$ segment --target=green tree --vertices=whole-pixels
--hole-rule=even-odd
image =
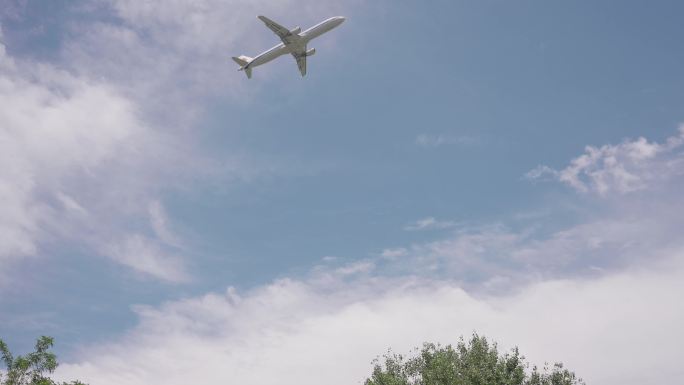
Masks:
[[[0,353],[6,366],[6,371],[4,377],[0,372],[0,385],[60,385],[46,376],[53,373],[58,365],[55,354],[48,351],[53,345],[53,338],[45,336],[41,336],[37,341],[35,347],[35,352],[27,354],[26,356],[13,356],[4,342],[0,338]],[[64,382],[62,385],[86,385],[78,381],[74,381],[69,383]]]
[[[462,337],[455,348],[450,345],[444,346],[427,343],[410,358],[389,352],[382,357],[373,361],[374,368],[370,378],[366,379],[365,385],[584,385],[583,381],[563,367],[562,363],[556,363],[551,369],[547,366],[541,369],[534,367],[528,372],[528,365],[520,354],[517,348],[506,354],[499,354],[496,343],[490,343],[485,337],[474,334],[467,344]]]

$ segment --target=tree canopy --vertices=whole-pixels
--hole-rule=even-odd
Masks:
[[[58,365],[56,355],[48,350],[53,346],[54,342],[53,338],[45,336],[41,336],[37,341],[35,347],[35,351],[24,356],[13,356],[4,341],[0,340],[0,353],[6,368],[4,375],[0,371],[0,385],[60,385],[61,384],[47,377],[47,375],[52,374]],[[68,383],[64,382],[61,385],[85,385],[79,381],[73,381]]]
[[[450,345],[444,346],[427,343],[411,358],[389,352],[382,357],[375,360],[372,375],[365,381],[365,385],[584,385],[583,381],[572,372],[564,368],[562,363],[556,363],[550,368],[546,365],[540,369],[534,365],[530,371],[529,366],[517,348],[506,354],[499,353],[496,343],[490,343],[485,337],[474,334],[467,343],[462,337],[455,348]]]

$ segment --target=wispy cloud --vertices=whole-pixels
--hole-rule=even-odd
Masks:
[[[169,220],[165,209],[159,200],[154,200],[149,204],[148,209],[150,223],[155,235],[165,243],[171,246],[177,247],[181,247],[181,241],[177,235],[169,229]]]
[[[454,227],[457,223],[450,221],[442,221],[438,220],[433,217],[426,217],[404,227],[404,230],[409,231],[429,230],[434,229],[444,229]]]
[[[380,257],[384,259],[388,259],[391,260],[395,259],[399,257],[403,257],[409,254],[409,251],[405,248],[391,248],[389,249],[385,249],[380,253]]]
[[[335,273],[344,276],[369,273],[375,268],[375,264],[370,261],[359,261],[340,267],[335,270]]]
[[[137,234],[133,234],[118,240],[102,248],[102,253],[110,257],[116,261],[135,270],[140,273],[171,282],[185,282],[190,279],[183,262],[182,258],[165,249],[159,241]]]
[[[139,115],[137,105],[108,83],[92,81],[59,69],[51,65],[13,58],[0,46],[0,132],[0,201],[0,257],[2,270],[10,267],[8,261],[39,254],[39,250],[48,242],[53,246],[65,246],[72,243],[90,247],[96,252],[111,244],[113,238],[126,239],[120,250],[141,249],[131,239],[149,239],[160,244],[176,243],[167,227],[167,219],[157,198],[162,186],[169,185],[165,164],[178,164],[187,155],[181,143],[164,136]],[[109,252],[105,254],[126,265],[166,279],[181,277],[179,270],[170,274],[145,263],[133,263],[132,253]],[[146,237],[129,227],[126,222],[147,217],[152,216],[151,227],[157,239]],[[148,246],[143,254],[159,260],[160,253]],[[184,174],[180,167],[174,170],[175,179]],[[152,201],[149,214],[145,203]]]
[[[623,194],[635,191],[648,189],[651,185],[661,183],[673,177],[682,175],[684,167],[684,126],[681,126],[677,135],[669,137],[664,143],[650,142],[643,137],[632,141],[628,141],[615,145],[606,145],[599,147],[587,146],[584,154],[572,160],[568,166],[561,170],[555,170],[543,164],[525,174],[527,178],[532,180],[541,179],[547,176],[560,181],[581,192],[591,192],[605,196],[612,193]]]
[[[19,19],[21,16],[27,4],[28,0],[5,0],[0,5],[0,22],[3,18],[12,19]]]

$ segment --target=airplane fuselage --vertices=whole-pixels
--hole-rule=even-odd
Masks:
[[[340,16],[330,18],[300,33],[299,32],[300,39],[294,39],[287,44],[281,43],[262,53],[257,56],[243,68],[245,69],[257,67],[273,60],[281,56],[304,50],[308,42],[317,37],[333,29],[343,23],[346,18]]]

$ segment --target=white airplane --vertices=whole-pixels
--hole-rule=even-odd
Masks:
[[[302,32],[300,27],[289,30],[264,16],[256,16],[281,39],[282,43],[264,52],[253,58],[247,56],[231,57],[235,62],[240,65],[239,71],[245,71],[247,77],[251,79],[253,68],[271,61],[280,56],[290,53],[296,60],[302,77],[306,75],[307,61],[307,56],[312,56],[315,52],[315,48],[307,49],[307,45],[309,41],[329,31],[338,26],[345,21],[345,17],[339,16],[330,18]]]

